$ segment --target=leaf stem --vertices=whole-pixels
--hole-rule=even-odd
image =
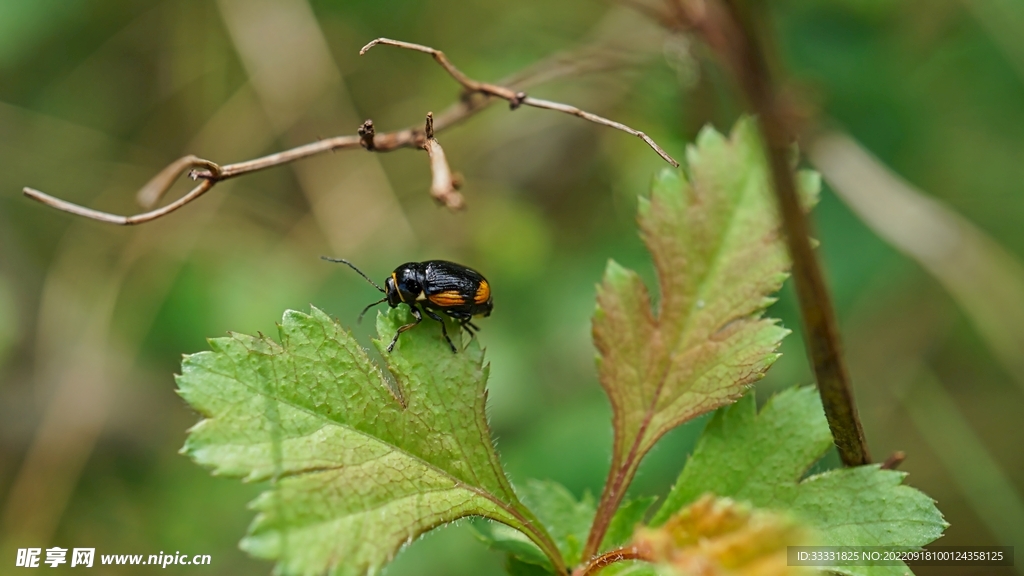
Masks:
[[[593,558],[584,565],[578,568],[572,572],[572,576],[590,576],[602,569],[614,563],[629,560],[641,560],[650,562],[654,559],[648,549],[637,546],[629,546],[616,549],[597,556]]]
[[[525,505],[521,505],[523,510],[506,503],[498,503],[520,522],[521,526],[508,525],[524,533],[548,556],[559,576],[569,576],[570,572],[557,546],[539,521]],[[489,494],[484,496],[490,498]]]
[[[617,462],[613,460],[605,486],[603,490],[591,529],[583,551],[583,557],[592,556],[597,553],[615,513],[635,475],[641,455],[639,449],[643,435],[643,431],[649,421],[650,413],[641,430],[637,435],[624,462]],[[618,452],[613,449],[613,454]]]

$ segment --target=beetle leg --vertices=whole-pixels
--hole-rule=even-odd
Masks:
[[[475,338],[476,336],[475,330],[479,329],[468,319],[461,319],[460,324],[461,328],[469,334],[471,339]]]
[[[399,327],[393,339],[387,348],[387,350],[390,354],[396,344],[401,333],[414,327],[422,321],[422,317],[417,307],[410,305],[411,312],[415,319],[414,322]]]
[[[475,330],[479,330],[479,328],[471,322],[473,316],[464,312],[456,312],[445,310],[444,313],[450,317],[456,320],[460,323],[460,327],[468,333],[469,333],[471,338],[475,337]]]
[[[428,309],[424,307],[424,311],[427,315],[429,317],[437,321],[441,324],[442,333],[445,339],[449,345],[453,353],[457,353],[457,349],[449,337],[446,330],[445,324],[442,318],[435,313]]]

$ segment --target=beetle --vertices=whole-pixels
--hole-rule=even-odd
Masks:
[[[403,303],[409,306],[415,321],[400,327],[387,348],[388,353],[392,351],[402,333],[422,322],[421,312],[441,324],[442,333],[453,353],[458,351],[449,337],[443,319],[435,312],[440,312],[458,321],[463,329],[472,337],[479,328],[472,321],[474,316],[489,316],[494,306],[489,283],[479,272],[463,265],[443,260],[404,263],[396,268],[386,280],[382,288],[348,260],[321,256],[324,260],[344,264],[353,269],[383,294],[384,298],[366,306],[359,315],[358,323],[370,308],[385,302],[393,309]]]

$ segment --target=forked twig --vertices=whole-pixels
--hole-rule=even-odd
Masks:
[[[378,44],[389,45],[430,54],[447,72],[469,92],[477,92],[504,99],[509,102],[510,109],[514,110],[523,105],[557,111],[576,116],[595,123],[617,129],[642,139],[660,156],[675,167],[679,166],[678,162],[668,154],[646,134],[622,124],[568,105],[530,97],[524,92],[497,85],[481,82],[471,79],[451,64],[443,52],[427,46],[384,38],[379,38],[370,42],[359,51],[361,55]]]
[[[418,126],[380,134],[375,133],[372,121],[366,120],[355,135],[337,136],[250,160],[221,166],[211,161],[190,155],[172,162],[138,191],[137,199],[144,208],[154,207],[186,169],[189,177],[202,182],[181,198],[163,207],[131,216],[124,216],[91,209],[54,197],[29,187],[22,189],[26,196],[59,210],[100,221],[120,225],[134,225],[154,220],[171,213],[206,193],[221,181],[328,152],[362,147],[372,152],[387,152],[403,148],[420,148],[426,150],[430,158],[432,173],[431,196],[451,209],[456,210],[464,206],[463,198],[457,191],[457,179],[449,167],[442,148],[426,129]],[[429,115],[430,132],[441,131],[475,114],[492,103],[492,97],[507,100],[512,110],[524,105],[567,113],[601,125],[611,127],[641,138],[664,159],[675,167],[679,164],[646,134],[619,123],[568,105],[529,97],[523,92],[511,87],[481,82],[471,79],[451,64],[441,51],[425,46],[380,37],[363,47],[361,54],[378,44],[387,44],[430,54],[465,90],[463,97],[435,118]],[[585,66],[568,66],[556,61],[559,66],[546,74],[521,75],[514,83],[520,86],[582,71]]]
[[[141,188],[137,194],[137,202],[145,208],[153,208],[186,168],[204,168],[212,174],[221,174],[221,168],[214,163],[195,156],[190,155],[181,158],[166,167]]]

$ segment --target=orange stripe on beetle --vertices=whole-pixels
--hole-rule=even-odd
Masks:
[[[449,290],[426,296],[429,300],[437,306],[446,307],[452,307],[462,305],[466,303],[466,298],[459,292],[455,290]]]
[[[475,294],[474,300],[475,304],[484,304],[489,300],[490,296],[490,291],[489,286],[486,280],[481,280],[479,285]]]

